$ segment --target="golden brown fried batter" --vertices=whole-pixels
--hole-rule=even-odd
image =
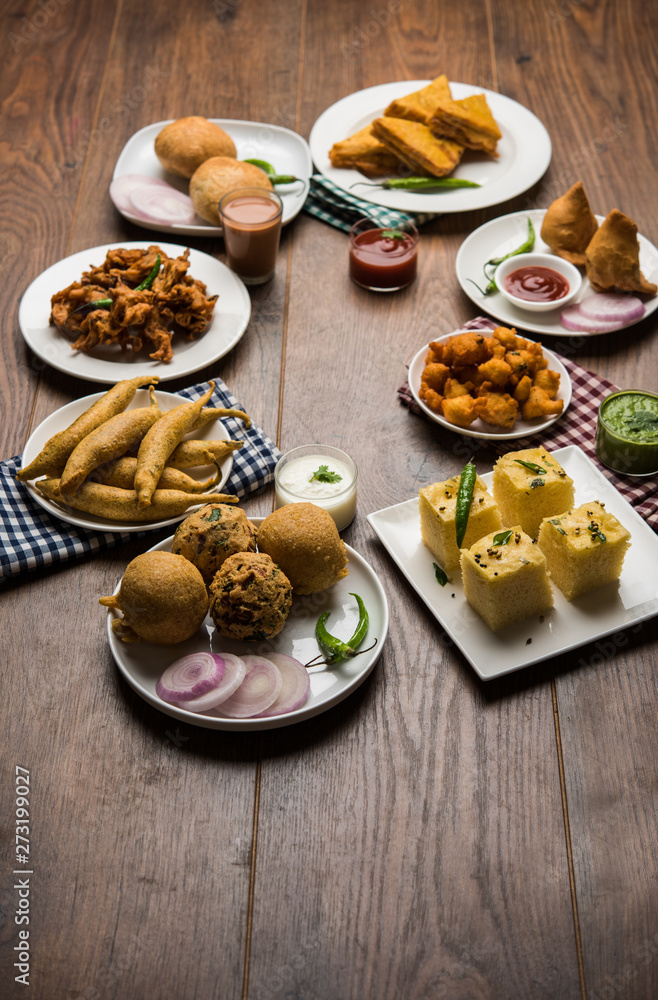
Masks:
[[[533,381],[533,385],[546,391],[546,392],[551,399],[555,399],[560,383],[560,373],[545,369],[537,372]]]
[[[533,386],[526,401],[522,404],[521,411],[522,418],[527,420],[552,415],[556,415],[562,412],[564,404],[562,400],[553,400],[544,389],[538,386]]]
[[[177,258],[171,258],[155,244],[145,249],[114,248],[108,251],[104,262],[83,273],[79,282],[75,282],[52,297],[50,323],[69,336],[75,337],[72,349],[89,352],[99,345],[118,344],[122,351],[131,350],[138,353],[147,344],[150,358],[168,363],[173,356],[172,337],[177,333],[184,333],[186,339],[191,340],[202,334],[211,323],[217,296],[206,296],[206,285],[188,274],[189,264],[189,249]],[[70,315],[76,307],[105,298],[112,298],[112,306]],[[137,287],[149,276],[159,256],[162,265],[150,288],[138,291]]]
[[[471,395],[462,395],[460,396],[443,400],[443,416],[452,424],[462,427],[468,427],[477,417],[477,413],[475,409],[475,401]]]
[[[516,400],[507,393],[492,392],[487,389],[488,383],[484,383],[480,390],[481,394],[474,401],[476,413],[484,422],[507,429],[512,429],[518,413],[519,406]]]
[[[431,363],[426,365],[422,375],[421,382],[425,384],[436,392],[441,393],[444,387],[446,380],[450,374],[450,370],[446,365],[438,363]]]

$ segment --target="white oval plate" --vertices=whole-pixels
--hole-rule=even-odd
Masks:
[[[59,519],[83,528],[106,532],[110,531],[135,532],[165,527],[183,520],[195,507],[176,517],[155,522],[132,522],[114,521],[76,510],[66,505],[57,504],[40,494],[34,486],[34,481],[28,481],[25,485],[33,498],[41,507]],[[25,446],[22,458],[22,467],[26,467],[39,453],[48,440],[55,434],[67,428],[105,393],[97,393],[71,402],[50,414],[31,434]],[[187,435],[187,438],[228,440],[229,436],[221,422],[217,420]],[[161,410],[169,410],[189,400],[179,395],[156,390],[156,397]],[[220,481],[211,492],[221,492],[230,475],[233,464],[233,458],[231,453],[220,463],[221,475]],[[149,395],[147,387],[137,391],[127,410],[149,405]],[[194,469],[186,470],[189,475],[202,479],[209,478],[213,471],[204,467],[202,476]],[[202,506],[207,500],[200,500],[198,506]]]
[[[277,191],[283,202],[282,224],[285,225],[297,216],[306,200],[312,168],[309,146],[302,136],[292,130],[271,124],[227,119],[212,118],[208,119],[223,129],[234,141],[239,159],[260,159],[271,163],[278,173],[294,175],[302,180],[301,184],[278,186]],[[117,161],[112,179],[127,174],[140,174],[162,180],[185,194],[189,194],[189,181],[165,170],[155,155],[154,144],[156,136],[172,119],[148,125],[137,132],[128,140]],[[217,236],[222,234],[222,228],[206,222],[200,218],[196,224],[167,224],[147,221],[117,208],[126,219],[146,229],[170,233],[174,235]]]
[[[337,186],[351,195],[375,204],[404,211],[438,213],[451,213],[474,210],[498,204],[514,197],[531,187],[546,171],[552,157],[552,146],[547,130],[537,117],[521,104],[498,93],[464,83],[449,83],[455,100],[478,94],[483,94],[501,130],[502,138],[498,144],[499,158],[467,150],[461,163],[450,176],[474,180],[483,186],[479,188],[448,189],[439,193],[418,193],[363,187],[351,189],[352,184],[369,180],[357,171],[332,167],[328,153],[332,145],[347,138],[381,115],[391,101],[420,89],[428,84],[427,80],[383,84],[359,91],[340,100],[323,112],[313,126],[309,141],[313,160],[318,170]]]
[[[311,718],[333,707],[347,697],[365,681],[380,655],[387,635],[389,618],[387,598],[378,576],[362,556],[346,545],[349,574],[326,591],[304,597],[294,596],[292,609],[284,629],[275,639],[261,643],[243,643],[227,640],[218,635],[209,616],[194,637],[185,642],[170,646],[159,646],[148,643],[123,643],[112,631],[111,624],[117,613],[109,609],[107,626],[110,649],[120,671],[131,686],[143,699],[160,711],[180,721],[212,729],[232,731],[252,731],[283,727]],[[320,652],[314,633],[316,620],[324,610],[331,612],[327,625],[332,634],[347,639],[354,631],[358,618],[358,608],[350,591],[360,594],[369,613],[369,629],[363,644],[364,648],[378,640],[373,649],[331,668],[321,665],[309,669],[311,690],[308,701],[301,708],[283,715],[260,719],[231,719],[189,712],[162,701],[154,692],[157,679],[169,664],[190,653],[200,651],[245,653],[249,652],[267,656],[268,651],[286,653],[306,664]],[[170,551],[173,536],[152,547],[151,551]],[[264,518],[250,518],[258,527]]]
[[[486,283],[482,266],[491,258],[502,256],[522,244],[527,238],[528,230],[527,221],[529,216],[535,229],[536,237],[533,252],[551,253],[550,249],[541,238],[540,231],[546,210],[534,209],[496,218],[473,231],[461,245],[456,258],[456,275],[463,291],[478,307],[508,326],[538,334],[572,338],[595,336],[601,334],[569,331],[560,322],[561,307],[542,313],[534,313],[519,309],[497,292],[484,297],[471,282],[475,282],[482,288]],[[642,235],[638,234],[641,268],[645,277],[654,283],[658,281],[658,250]],[[634,325],[653,313],[658,307],[658,295],[645,301],[645,314],[621,329]],[[571,305],[575,305],[594,292],[585,274],[581,288]],[[604,221],[604,216],[595,216],[600,223]]]
[[[450,423],[441,415],[431,410],[419,395],[421,375],[425,366],[425,358],[429,348],[428,343],[413,358],[408,371],[408,383],[414,399],[425,415],[446,429],[464,436],[497,441],[514,439],[528,436],[543,431],[562,417],[570,404],[572,393],[572,384],[568,371],[553,352],[544,347],[543,353],[549,363],[548,368],[560,373],[560,385],[556,398],[564,401],[563,413],[542,420],[528,421],[518,418],[512,431],[506,431],[502,428],[497,429],[478,418],[468,427],[462,428]],[[447,334],[436,339],[436,343],[448,340],[453,334]],[[475,331],[474,333],[482,332],[487,335],[488,331]]]
[[[161,383],[194,373],[223,357],[238,343],[247,328],[251,312],[251,300],[244,284],[228,267],[210,255],[191,249],[189,274],[206,284],[208,295],[218,294],[212,321],[207,330],[194,341],[186,341],[183,335],[176,335],[173,340],[174,357],[168,364],[150,359],[146,348],[136,354],[129,350],[122,353],[118,345],[101,345],[91,353],[73,352],[71,341],[49,322],[52,295],[80,279],[83,272],[102,263],[111,248],[147,248],[150,244],[144,241],[116,243],[90,248],[63,259],[49,267],[34,280],[22,297],[18,317],[20,329],[27,344],[36,355],[53,368],[84,380],[110,384],[144,373],[158,375]],[[188,248],[178,245],[158,242],[158,246],[171,257],[179,256]]]

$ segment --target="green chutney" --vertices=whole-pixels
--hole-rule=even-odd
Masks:
[[[615,471],[632,475],[650,475],[658,472],[658,394],[642,390],[623,390],[612,394],[603,401],[599,409],[596,437],[596,454],[604,464]]]

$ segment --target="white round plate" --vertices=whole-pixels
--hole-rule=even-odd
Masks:
[[[458,434],[465,436],[496,441],[517,439],[543,431],[561,418],[569,406],[572,395],[572,383],[567,370],[554,353],[544,347],[543,353],[548,362],[548,368],[560,373],[560,385],[556,398],[564,401],[562,413],[543,420],[528,421],[518,418],[512,431],[506,431],[502,428],[496,428],[478,418],[469,427],[463,428],[450,423],[441,415],[431,410],[419,395],[421,375],[425,366],[425,358],[429,349],[428,343],[413,358],[408,371],[408,383],[414,399],[425,415],[446,429]],[[437,338],[435,342],[445,341],[455,334],[448,334]],[[475,331],[469,331],[489,335],[491,331]]]
[[[546,210],[534,209],[510,214],[494,219],[475,230],[464,240],[457,254],[456,263],[457,277],[463,291],[476,305],[506,325],[528,332],[559,337],[576,338],[594,336],[600,334],[570,331],[560,323],[561,306],[544,313],[534,313],[519,309],[497,292],[483,296],[471,281],[483,288],[487,281],[482,267],[489,259],[502,256],[521,245],[528,237],[528,217],[532,221],[536,236],[533,252],[551,253],[550,249],[541,238],[540,231]],[[646,238],[638,234],[641,270],[648,281],[658,282],[658,251]],[[594,292],[585,274],[581,289],[570,305],[575,305]],[[652,314],[658,307],[658,295],[645,301],[645,315],[626,325],[631,326]],[[600,223],[604,221],[604,216],[595,216]]]
[[[223,129],[234,140],[239,160],[256,158],[269,162],[279,174],[290,174],[300,178],[303,183],[276,186],[283,203],[282,224],[286,225],[300,212],[308,194],[312,163],[308,144],[297,132],[276,125],[238,120],[213,118],[209,120]],[[139,130],[128,140],[117,161],[112,179],[127,174],[139,174],[163,180],[186,195],[189,191],[189,181],[165,170],[155,155],[154,147],[155,137],[172,119],[154,123]],[[126,219],[144,228],[174,235],[217,236],[222,234],[222,228],[206,222],[199,217],[196,224],[167,224],[147,221],[117,208]]]
[[[83,272],[102,263],[111,248],[148,248],[149,242],[123,242],[94,247],[64,258],[41,273],[23,294],[19,309],[19,325],[25,341],[36,355],[53,368],[87,381],[110,384],[144,373],[158,375],[161,383],[194,373],[223,357],[239,342],[247,327],[251,312],[251,300],[243,282],[226,265],[209,255],[191,248],[189,274],[206,284],[208,295],[218,294],[212,321],[207,330],[194,341],[186,341],[183,334],[175,335],[172,344],[175,354],[168,364],[149,359],[147,347],[135,355],[130,349],[122,353],[118,345],[100,345],[91,353],[73,351],[71,341],[49,322],[52,296],[75,281],[79,281]],[[180,256],[187,247],[159,242],[158,246],[170,257]]]
[[[48,499],[38,492],[34,486],[34,481],[29,481],[25,484],[33,498],[41,507],[59,519],[86,529],[108,532],[135,532],[165,527],[182,520],[196,508],[192,507],[184,513],[175,517],[155,522],[132,522],[114,521],[76,510],[68,505],[60,505]],[[73,401],[49,415],[31,434],[25,446],[22,458],[22,467],[26,467],[39,453],[48,440],[55,434],[67,428],[105,393],[97,393]],[[216,420],[187,435],[186,438],[214,440],[228,440],[229,436],[221,421]],[[156,389],[156,398],[161,410],[169,410],[189,400],[181,396]],[[221,492],[230,475],[234,463],[231,452],[220,464],[221,474],[220,482],[212,488],[212,492]],[[127,410],[149,405],[149,393],[146,387],[137,391]],[[201,470],[191,469],[185,471],[194,478],[207,479],[213,474],[209,467]],[[200,499],[199,507],[208,501]]]
[[[119,669],[127,681],[142,698],[160,711],[180,721],[213,729],[232,731],[252,731],[283,727],[308,719],[333,707],[348,696],[365,681],[380,655],[387,634],[389,617],[387,598],[377,575],[363,557],[346,545],[349,575],[324,592],[304,597],[294,596],[292,609],[284,629],[275,639],[261,643],[242,643],[224,639],[216,631],[209,616],[194,637],[185,642],[171,646],[159,646],[148,643],[124,643],[112,632],[111,623],[117,612],[108,611],[108,635],[111,651]],[[369,613],[369,629],[363,644],[364,648],[377,641],[373,649],[331,668],[321,665],[309,669],[311,690],[308,701],[300,709],[283,715],[260,719],[231,719],[189,712],[162,701],[155,693],[156,681],[167,666],[181,657],[196,651],[268,654],[268,651],[286,653],[306,664],[320,653],[314,633],[316,621],[324,610],[331,612],[326,626],[332,634],[347,639],[354,631],[358,618],[358,608],[350,591],[360,594]],[[171,551],[172,536],[154,546],[150,551]],[[251,518],[258,527],[264,518]]]
[[[514,197],[531,187],[545,172],[551,160],[552,148],[547,130],[535,115],[522,105],[498,93],[463,83],[450,83],[453,99],[459,99],[483,93],[503,135],[497,146],[499,158],[468,150],[451,176],[471,180],[481,184],[480,188],[447,189],[438,193],[419,193],[362,186],[352,189],[354,183],[368,181],[359,171],[332,167],[328,153],[332,145],[349,137],[381,115],[391,101],[416,91],[427,85],[431,81],[421,80],[383,84],[362,90],[343,98],[323,112],[313,126],[309,141],[313,160],[318,170],[337,186],[351,195],[378,205],[410,212],[452,213],[479,209],[498,204]]]

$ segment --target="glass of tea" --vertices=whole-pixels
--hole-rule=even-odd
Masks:
[[[405,288],[415,280],[417,272],[417,258],[419,234],[414,224],[410,222],[400,223],[390,227],[382,227],[380,222],[365,217],[354,224],[350,232],[349,264],[350,276],[355,283],[369,290],[381,292],[391,292]]]
[[[282,203],[280,198],[274,191],[258,188],[240,188],[227,193],[219,202],[219,213],[223,229],[228,265],[246,284],[261,284],[271,279],[274,275],[281,231]]]

